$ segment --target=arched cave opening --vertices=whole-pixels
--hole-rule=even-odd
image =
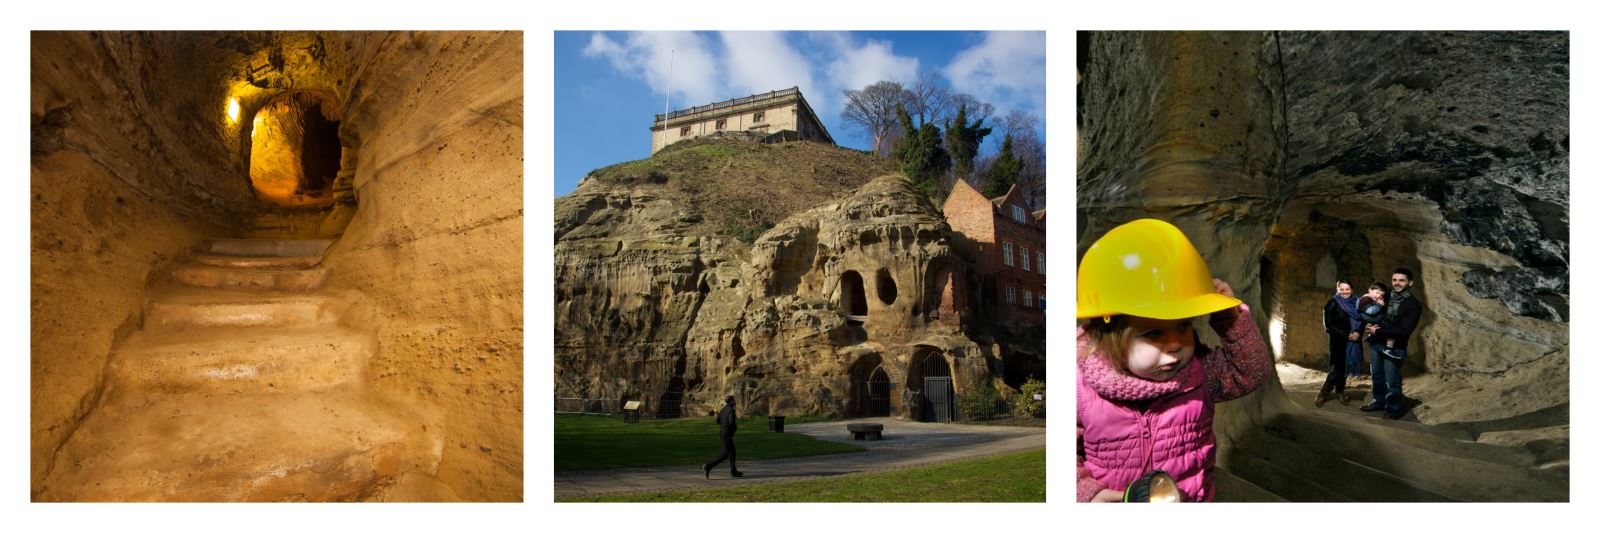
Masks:
[[[841,277],[841,300],[840,305],[847,315],[857,320],[864,319],[868,312],[867,301],[864,288],[864,282],[862,276],[854,270],[845,272]]]
[[[861,357],[850,366],[850,399],[846,411],[847,416],[859,417],[878,416],[890,416],[892,403],[889,395],[892,388],[888,379],[883,358],[876,352]]]
[[[343,149],[339,137],[338,109],[332,97],[316,91],[291,91],[275,96],[258,110],[250,122],[248,149],[250,185],[257,196],[272,205],[286,207],[321,207],[333,202],[333,184],[340,170]]]
[[[926,422],[951,422],[956,415],[956,396],[951,369],[941,350],[929,347],[919,347],[912,357],[912,362],[907,373],[907,389],[913,393],[916,398],[916,410],[911,414],[914,420]]]

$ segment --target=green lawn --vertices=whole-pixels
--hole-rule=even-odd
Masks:
[[[1045,449],[1031,451],[933,466],[870,474],[847,475],[791,482],[751,484],[728,488],[621,494],[561,501],[594,502],[1045,502]]]
[[[644,420],[634,424],[624,424],[620,417],[557,415],[555,419],[555,470],[562,471],[703,464],[715,458],[722,451],[718,428],[710,417],[663,420]],[[765,417],[741,418],[735,438],[739,460],[759,460],[861,451],[860,446],[818,440],[808,436],[790,433],[774,433],[767,431]],[[814,417],[788,417],[786,425],[821,419]]]

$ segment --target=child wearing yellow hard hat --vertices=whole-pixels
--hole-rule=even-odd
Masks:
[[[1078,476],[1078,501],[1123,501],[1129,487],[1152,471],[1165,471],[1176,483],[1183,501],[1212,501],[1216,452],[1212,422],[1215,403],[1241,397],[1262,385],[1271,370],[1272,360],[1247,306],[1237,299],[1227,283],[1211,277],[1209,268],[1185,235],[1170,223],[1143,218],[1107,231],[1085,254],[1078,271]],[[1215,350],[1199,343],[1192,319],[1204,315],[1222,340]]]

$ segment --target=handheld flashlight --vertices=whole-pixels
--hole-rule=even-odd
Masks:
[[[1145,474],[1132,483],[1124,493],[1123,503],[1177,503],[1182,501],[1182,496],[1177,487],[1175,480],[1167,473],[1161,470],[1155,470]]]

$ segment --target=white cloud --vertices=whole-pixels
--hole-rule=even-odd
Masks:
[[[727,86],[731,91],[730,96],[738,97],[798,86],[812,107],[820,112],[827,107],[831,94],[814,82],[811,64],[786,41],[783,34],[775,32],[761,32],[740,31],[720,33],[724,49],[724,60]]]
[[[881,80],[908,81],[914,78],[919,66],[918,59],[893,54],[892,43],[872,40],[857,44],[841,34],[834,34],[824,40],[829,41],[838,55],[827,67],[828,78],[838,89],[859,89]]]
[[[1042,115],[1044,109],[1045,87],[1045,34],[1041,32],[988,32],[982,42],[957,54],[943,72],[957,91],[971,94],[980,100],[993,103],[998,110],[1028,108]]]
[[[630,32],[621,44],[602,33],[595,33],[582,53],[587,57],[605,57],[620,73],[646,82],[656,94],[666,94],[670,67],[673,108],[712,102],[720,94],[716,61],[706,38],[691,32]]]

